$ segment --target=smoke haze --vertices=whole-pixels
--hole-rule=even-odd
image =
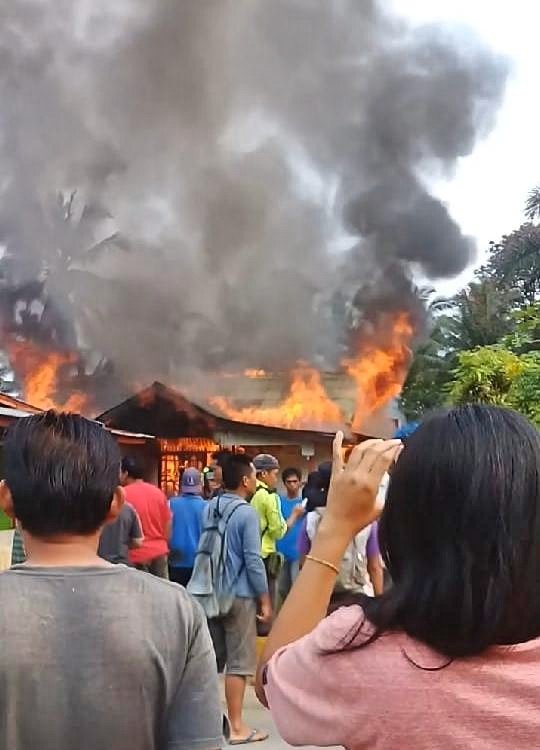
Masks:
[[[455,276],[474,259],[474,246],[427,187],[426,177],[450,176],[459,158],[468,155],[493,125],[507,77],[507,64],[466,32],[437,27],[412,28],[370,0],[89,0],[12,0],[0,9],[0,158],[1,168],[0,239],[7,248],[3,260],[7,290],[30,280],[44,279],[44,310],[36,309],[40,327],[54,328],[57,342],[97,353],[111,361],[121,384],[144,384],[154,377],[172,383],[194,371],[254,367],[282,370],[300,360],[331,368],[386,313],[407,309],[419,327],[423,314],[411,281],[416,273],[434,279]]]

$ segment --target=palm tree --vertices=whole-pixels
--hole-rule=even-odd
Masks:
[[[528,220],[532,222],[536,219],[540,219],[540,186],[537,186],[531,190],[527,199],[525,207],[525,215]]]
[[[99,232],[111,217],[99,201],[77,201],[77,190],[66,196],[60,192],[49,205],[41,203],[35,196],[29,198],[34,205],[32,232],[15,231],[0,217],[0,240],[5,243],[7,250],[2,262],[6,270],[3,280],[3,300],[7,309],[2,310],[3,326],[29,339],[41,339],[43,343],[52,343],[63,348],[77,348],[77,337],[73,321],[77,320],[84,328],[84,314],[89,308],[81,299],[90,288],[93,294],[107,282],[102,277],[97,276],[93,267],[108,252],[127,249],[127,245],[117,231]],[[19,266],[31,263],[37,276],[34,280],[17,283]]]

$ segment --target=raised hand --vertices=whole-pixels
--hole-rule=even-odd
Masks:
[[[376,504],[378,490],[384,474],[397,459],[403,447],[400,440],[367,440],[354,448],[346,465],[343,461],[343,432],[338,432],[333,444],[333,466],[325,516],[325,526],[331,526],[352,539],[359,531],[378,518],[383,507]]]

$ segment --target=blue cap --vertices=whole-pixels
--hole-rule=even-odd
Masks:
[[[400,427],[395,431],[394,436],[395,439],[405,439],[411,436],[419,426],[419,422],[410,422]]]
[[[201,474],[196,468],[186,468],[182,476],[181,483],[181,491],[185,494],[200,494],[202,491],[202,481]]]

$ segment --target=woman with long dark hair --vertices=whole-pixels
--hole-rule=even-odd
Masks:
[[[336,438],[333,475],[325,517],[306,563],[269,637],[258,679],[258,696],[268,703],[282,736],[293,745],[342,745],[351,749],[406,750],[526,750],[540,743],[540,435],[523,417],[504,409],[471,405],[431,417],[402,445],[397,441],[369,441],[355,449],[345,469],[341,463],[341,435]],[[382,553],[394,586],[378,598],[358,597],[358,603],[324,618],[343,551],[354,535],[379,515],[375,500],[381,476],[391,468],[391,479],[379,527]]]

